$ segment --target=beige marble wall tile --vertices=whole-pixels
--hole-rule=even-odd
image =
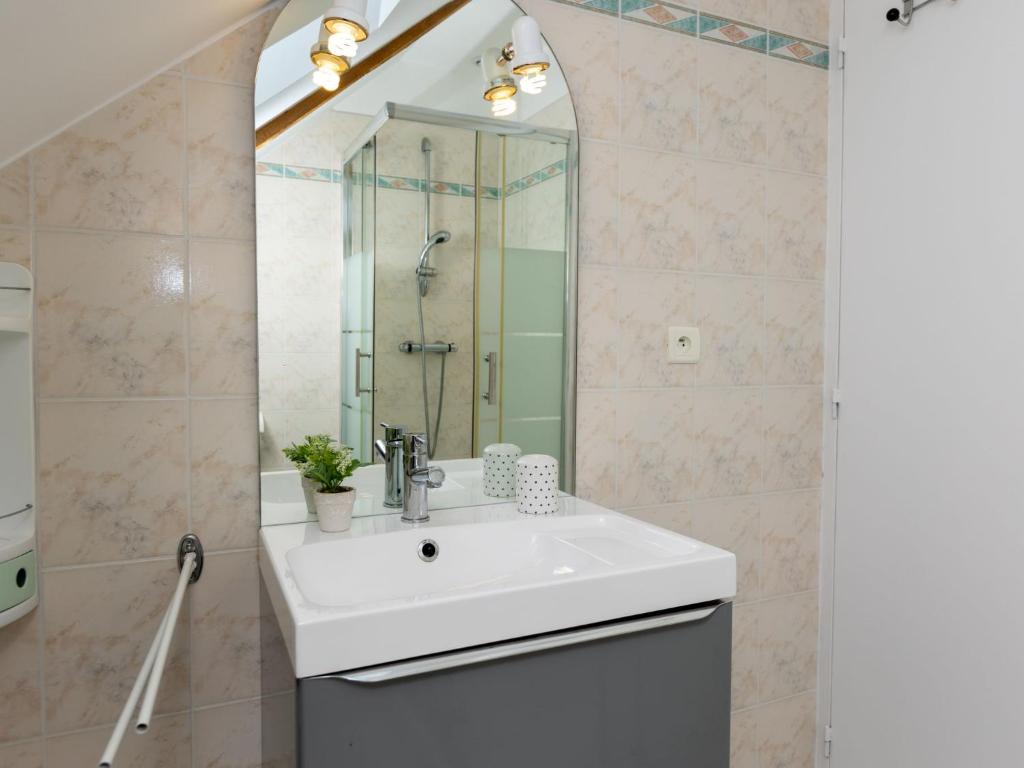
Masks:
[[[786,490],[818,487],[821,482],[821,435],[822,401],[820,389],[812,387],[797,388],[782,387],[766,389],[764,399],[765,448],[765,490]]]
[[[764,601],[758,604],[759,620],[760,652],[758,691],[761,701],[766,702],[814,689],[816,681],[816,656],[818,621],[818,592],[808,592]]]
[[[29,181],[30,169],[29,157],[27,155],[0,168],[0,226],[14,226],[19,227],[28,226],[30,222],[30,216]]]
[[[821,495],[818,490],[765,496],[760,499],[763,558],[763,594],[767,597],[815,589],[818,583],[818,550]]]
[[[191,395],[217,394],[250,395],[256,393],[257,380],[256,343],[256,260],[254,245],[242,243],[191,240],[190,245],[190,325],[189,330]]]
[[[185,62],[184,67],[186,74],[191,76],[252,86],[255,79],[257,62],[271,28],[279,13],[279,8],[274,8],[264,13],[205,48]]]
[[[821,42],[828,42],[829,22],[829,0],[768,0],[768,24],[771,29]]]
[[[570,90],[581,136],[585,138],[617,140],[619,132],[619,22],[611,16],[573,8],[567,5],[547,0],[527,0],[520,5],[524,10],[537,19],[545,37],[556,56]]]
[[[178,571],[173,559],[48,572],[43,577],[44,664],[47,732],[51,734],[114,722],[133,684],[177,581]],[[180,615],[155,710],[160,713],[180,711],[188,707],[188,666],[187,609]]]
[[[36,286],[37,318],[36,330],[37,390],[40,397],[180,395],[185,393],[185,249],[183,241],[146,236],[40,232],[37,236]]]
[[[696,367],[696,380],[698,385],[717,385],[732,386],[761,384],[764,380],[764,305],[763,280],[757,279],[701,276],[696,281],[697,324],[701,332],[701,358]]]
[[[672,325],[692,326],[696,318],[695,297],[695,281],[692,276],[671,272],[635,271],[621,271],[619,287],[619,385],[623,387],[657,387],[684,386],[693,382],[693,365],[668,364],[667,359],[667,328]]]
[[[700,271],[756,275],[763,274],[765,267],[765,176],[763,171],[746,166],[710,161],[699,161],[697,175],[697,260]]]
[[[610,270],[584,267],[579,270],[578,292],[577,367],[577,386],[581,388],[600,388],[615,387],[618,379],[619,328],[618,323],[618,283],[616,273]]]
[[[254,221],[253,98],[252,89],[216,83],[190,80],[186,82],[188,105],[187,136],[188,158],[189,231],[192,235],[254,240]]]
[[[704,157],[758,163],[764,162],[766,155],[766,136],[767,126],[765,62],[763,58],[745,51],[708,43],[699,47],[700,97],[700,150]]]
[[[261,768],[260,709],[260,700],[250,701],[197,710],[193,715],[193,768]]]
[[[766,379],[768,384],[820,384],[823,376],[824,356],[823,346],[824,322],[824,292],[822,284],[776,280],[768,280],[765,293],[766,347]]]
[[[192,680],[193,707],[258,696],[260,692],[259,577],[255,550],[211,555],[206,558],[203,574],[203,589],[195,591],[191,596],[192,622],[191,626]]]
[[[697,152],[698,86],[696,77],[698,41],[673,32],[633,23],[622,23],[621,31],[622,142],[654,149],[693,153]]]
[[[757,726],[757,710],[746,710],[732,714],[731,728],[730,768],[759,768],[758,757]]]
[[[26,739],[39,735],[42,729],[41,706],[42,692],[39,685],[39,633],[38,610],[4,628],[0,635],[0,742]]]
[[[814,768],[817,742],[815,720],[815,694],[810,692],[756,709],[758,753],[759,768]]]
[[[158,401],[74,402],[41,403],[39,407],[39,530],[42,560],[46,566],[81,564],[173,554],[181,534],[188,528],[185,453],[185,406],[183,402]]]
[[[676,503],[649,507],[637,508],[625,510],[626,514],[643,521],[685,535],[692,535],[692,517],[689,507],[685,504]]]
[[[692,535],[696,538],[734,553],[737,559],[737,588],[736,603],[742,603],[757,599],[760,595],[761,547],[759,512],[757,500],[751,497],[743,497],[699,502],[694,502],[689,505],[693,520]]]
[[[621,190],[621,225],[620,258],[622,264],[639,267],[679,270],[691,270],[695,265],[696,221],[696,171],[693,161],[681,156],[624,147],[620,156]]]
[[[612,145],[583,141],[580,148],[579,194],[580,198],[578,259],[581,264],[615,265],[619,263],[619,149]]]
[[[797,63],[770,58],[768,62],[768,109],[767,136],[768,160],[771,165],[790,170],[821,174],[826,173],[828,146],[827,124],[828,114],[828,83],[826,71]]]
[[[767,3],[771,0],[701,0],[696,4],[702,11],[727,18],[748,22],[755,25],[764,26],[767,21]]]
[[[116,761],[117,768],[191,768],[191,735],[188,714],[174,714],[154,718],[151,729],[144,735],[137,735],[130,728],[122,740]],[[110,727],[103,727],[52,737],[46,740],[47,768],[78,768],[98,758],[103,751],[110,736]]]
[[[823,279],[825,271],[827,194],[825,178],[774,171],[767,174],[768,233],[767,238],[767,271],[769,275],[809,279]]]
[[[0,768],[44,768],[44,746],[42,740],[38,740],[7,745],[0,745]]]
[[[577,398],[576,484],[575,495],[606,506],[614,507],[617,503],[617,477],[620,473],[617,462],[616,438],[617,394],[608,392],[580,391]]]
[[[69,227],[169,234],[180,234],[183,230],[183,129],[182,82],[179,74],[157,76],[134,91],[82,120],[33,152],[36,221],[39,226]]]
[[[759,648],[758,629],[759,607],[755,604],[740,604],[733,607],[732,654],[732,706],[734,710],[755,705],[758,701],[758,654]]]
[[[11,229],[0,229],[0,262],[11,262],[31,269],[31,259],[30,236],[29,230]]]
[[[693,394],[685,390],[662,391],[624,391],[619,393],[616,421],[620,503],[629,507],[662,504],[681,501],[690,495],[693,481],[692,440]],[[665,446],[671,446],[671,461],[666,461]]]
[[[259,519],[259,467],[257,451],[257,405],[254,399],[238,400],[215,399],[190,402],[191,510],[193,528],[202,539],[207,550],[254,547]]]
[[[698,390],[695,394],[695,433],[696,447],[695,470],[695,494],[702,498],[747,494],[760,490],[762,466],[763,446],[761,427],[761,392],[756,389],[728,389],[724,390]]]

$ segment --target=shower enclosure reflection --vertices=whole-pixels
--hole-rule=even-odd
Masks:
[[[343,276],[343,361],[352,361],[343,392],[341,439],[352,446],[363,461],[372,460],[372,439],[382,437],[381,422],[427,433],[432,459],[476,457],[489,442],[516,442],[526,451],[562,456],[566,265],[568,135],[554,131],[545,134],[503,135],[479,128],[455,116],[389,105],[387,116],[369,138],[360,138],[344,167],[346,220]]]

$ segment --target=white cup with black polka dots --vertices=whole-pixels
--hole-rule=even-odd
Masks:
[[[483,493],[487,496],[502,498],[512,498],[516,496],[516,463],[522,454],[520,447],[514,444],[507,443],[489,444],[484,450]]]
[[[548,514],[556,512],[560,509],[559,494],[559,473],[558,460],[551,456],[539,454],[530,454],[520,457],[517,463],[517,505],[519,513],[528,514]]]

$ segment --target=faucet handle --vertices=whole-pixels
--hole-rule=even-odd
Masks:
[[[436,489],[441,487],[445,479],[445,472],[440,466],[430,466],[413,472],[411,478],[414,483],[424,483],[429,489]]]
[[[384,440],[388,443],[401,440],[405,433],[405,426],[393,425],[382,422],[379,424],[384,430]]]

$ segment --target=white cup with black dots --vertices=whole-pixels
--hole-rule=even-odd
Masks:
[[[516,463],[522,454],[520,447],[514,444],[507,443],[489,444],[484,450],[483,493],[487,496],[502,498],[512,498],[516,496]]]
[[[517,505],[519,513],[536,515],[554,513],[560,510],[559,489],[559,471],[558,460],[551,456],[539,454],[529,454],[517,459]]]

